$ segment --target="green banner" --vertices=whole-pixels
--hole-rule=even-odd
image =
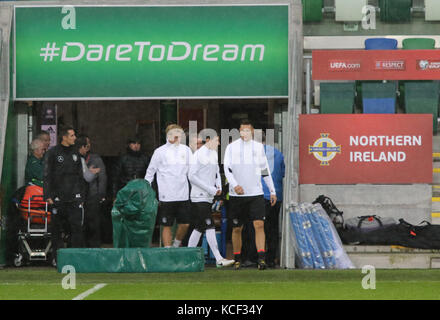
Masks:
[[[15,7],[15,45],[16,69],[15,98],[19,100],[43,99],[182,98],[251,97],[288,97],[288,25],[289,7],[285,5],[242,5],[232,6],[211,5],[207,6],[93,6]]]

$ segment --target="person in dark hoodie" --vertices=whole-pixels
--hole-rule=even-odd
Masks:
[[[141,152],[141,142],[139,138],[136,137],[128,139],[127,144],[127,150],[126,154],[120,156],[116,164],[114,173],[113,194],[115,200],[117,192],[121,189],[130,181],[136,179],[143,179],[144,177],[150,161],[149,157]]]

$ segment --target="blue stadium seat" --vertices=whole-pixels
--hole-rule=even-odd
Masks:
[[[362,107],[363,113],[370,114],[396,113],[396,98],[397,86],[395,82],[369,81],[359,81],[357,89],[359,98],[362,102]],[[396,50],[398,42],[396,39],[388,38],[370,38],[365,40],[365,50]]]
[[[396,39],[386,38],[370,38],[365,40],[365,49],[368,50],[393,50],[397,49],[398,42]]]
[[[394,114],[396,111],[396,95],[397,87],[395,82],[380,83],[376,82],[362,82],[362,92],[363,96],[362,101],[363,109],[363,113],[368,114],[379,114],[377,113],[385,114],[383,113]]]

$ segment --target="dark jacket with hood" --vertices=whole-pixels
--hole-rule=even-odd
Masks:
[[[142,179],[144,178],[150,161],[149,157],[139,151],[134,151],[128,147],[127,149],[127,153],[121,156],[120,157],[115,167],[114,174],[113,195],[116,196],[116,193],[122,188],[130,181],[134,179]]]

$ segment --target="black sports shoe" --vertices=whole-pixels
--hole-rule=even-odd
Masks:
[[[258,268],[259,270],[263,270],[267,268],[267,267],[266,263],[264,259],[259,259],[257,265],[258,263]]]

